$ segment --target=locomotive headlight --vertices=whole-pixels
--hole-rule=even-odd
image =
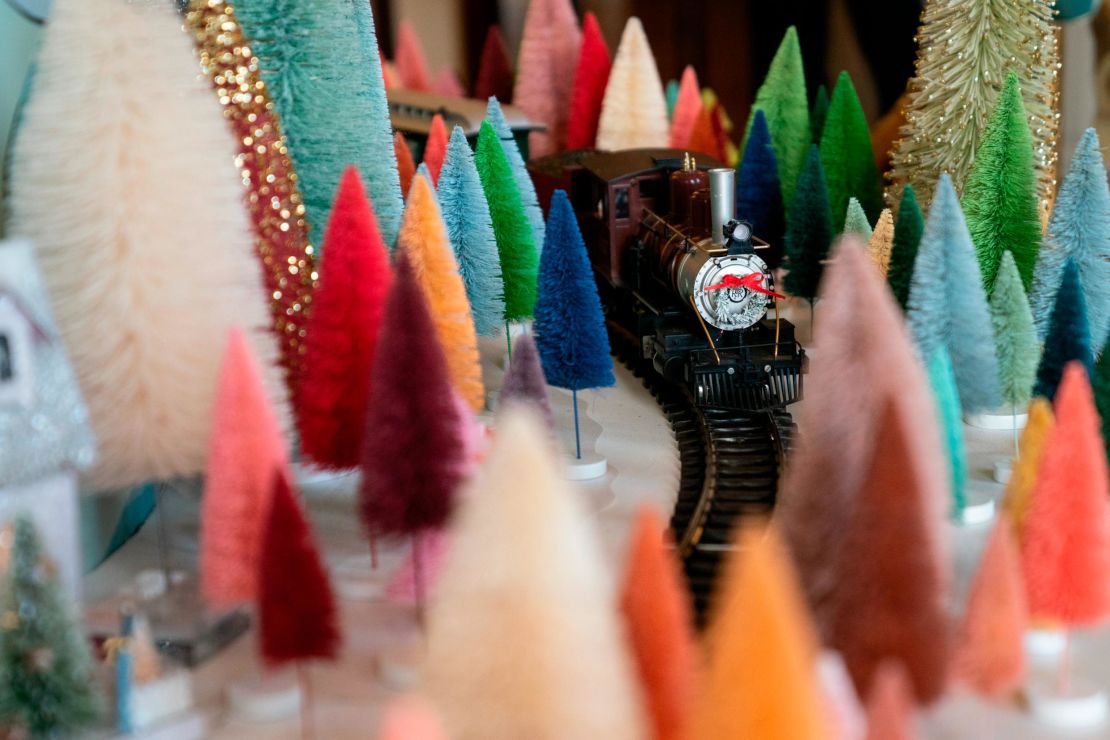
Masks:
[[[764,261],[754,254],[739,254],[709,258],[703,263],[693,282],[693,305],[707,324],[723,330],[741,330],[752,326],[765,315],[772,297],[768,294],[770,276]]]

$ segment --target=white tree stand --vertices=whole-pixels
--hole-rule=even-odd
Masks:
[[[968,414],[964,415],[964,422],[969,426],[980,429],[1002,431],[1012,431],[1015,427],[1020,432],[1027,423],[1028,415],[1024,413],[991,412],[987,413]]]
[[[593,452],[584,451],[580,458],[568,457],[566,461],[566,479],[574,481],[592,480],[605,476],[607,472],[607,459]]]
[[[955,522],[962,527],[978,527],[986,525],[994,520],[996,513],[996,505],[993,497],[989,492],[978,489],[968,485],[966,492],[966,503],[964,507],[959,513]]]
[[[1063,687],[1055,684],[1055,679],[1037,677],[1030,682],[1026,689],[1026,696],[1031,713],[1041,722],[1054,727],[1071,729],[1092,728],[1104,725],[1110,715],[1110,707],[1106,692],[1083,678],[1073,678]]]
[[[1033,628],[1027,630],[1024,636],[1024,645],[1026,653],[1032,661],[1037,663],[1056,662],[1063,653],[1067,644],[1067,636],[1063,630],[1046,628]]]
[[[256,675],[233,682],[227,689],[227,699],[232,716],[237,720],[251,723],[270,722],[296,716],[301,709],[302,697],[301,685],[294,670],[286,670],[279,673],[262,676]]]

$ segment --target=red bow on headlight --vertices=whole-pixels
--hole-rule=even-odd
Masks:
[[[730,288],[746,288],[762,294],[785,300],[786,296],[765,288],[762,284],[763,280],[763,273],[754,272],[740,278],[732,274],[726,274],[723,278],[721,282],[704,288],[704,291],[712,291]]]

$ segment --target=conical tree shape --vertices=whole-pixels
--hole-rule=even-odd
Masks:
[[[284,473],[277,471],[272,480],[273,492],[259,560],[258,612],[261,655],[268,666],[275,666],[312,659],[335,659],[340,644],[339,617],[327,572],[308,523]]]
[[[753,525],[741,531],[739,547],[730,558],[718,587],[713,617],[706,637],[708,664],[704,683],[697,699],[689,737],[701,740],[723,740],[731,738],[788,738],[799,740],[826,738],[825,718],[815,665],[817,641],[798,589],[789,558],[773,526],[761,529]]]
[[[1003,520],[996,523],[981,559],[978,571],[973,581],[954,659],[956,677],[979,694],[992,699],[1007,699],[1023,683],[1026,672],[1023,638],[1029,620],[1020,557],[1009,523]]]
[[[931,507],[927,519],[941,521],[949,507],[946,472],[942,464],[941,434],[936,421],[935,405],[925,374],[907,334],[900,312],[858,240],[845,238],[834,252],[820,298],[822,315],[816,326],[816,347],[806,384],[806,414],[800,418],[797,447],[792,453],[774,513],[787,538],[818,625],[827,643],[840,584],[845,576],[845,532],[849,529],[863,482],[876,448],[877,428],[887,402],[904,405],[904,417],[914,419],[914,435],[910,440],[917,488],[924,490]],[[872,379],[866,384],[850,382],[861,377]]]
[[[989,293],[993,288],[1003,253],[1009,251],[1013,256],[1026,292],[1031,289],[1041,236],[1041,225],[1038,209],[1032,138],[1030,134],[1017,75],[1012,72],[1007,76],[1004,87],[989,121],[963,189],[962,205],[976,250],[985,286]]]
[[[544,157],[562,150],[566,147],[566,133],[581,38],[574,9],[570,0],[530,0],[521,37],[513,99],[514,104],[527,114],[531,121],[545,126],[545,131],[534,131],[529,134],[529,151],[532,158]]]
[[[662,85],[651,49],[639,19],[631,16],[626,24],[617,50],[604,96],[596,143],[597,148],[604,150],[617,150],[635,148],[665,147],[669,140],[669,128]]]
[[[415,696],[404,696],[389,700],[377,736],[377,740],[447,740],[447,736],[437,713],[427,701]]]
[[[1080,141],[1058,194],[1033,274],[1033,287],[1030,300],[1039,335],[1043,338],[1048,333],[1055,298],[1067,258],[1073,258],[1079,267],[1085,293],[1094,345],[1100,347],[1105,343],[1110,326],[1110,232],[1110,191],[1108,187],[1106,169],[1095,129],[1088,129]]]
[[[367,530],[375,534],[406,535],[443,525],[451,511],[454,497],[466,466],[461,419],[452,398],[448,358],[435,338],[434,306],[410,261],[412,254],[404,241],[386,307],[373,372],[372,392],[366,414],[360,499],[360,511]],[[429,455],[412,455],[414,449],[426,449]],[[409,225],[407,219],[401,233],[404,240]]]
[[[532,317],[536,298],[536,286],[538,263],[537,251],[510,165],[502,148],[501,142],[487,120],[482,124],[475,152],[475,163],[488,204],[500,259],[505,309],[504,319],[509,321]]]
[[[668,121],[673,121],[674,112],[677,102],[679,90],[679,81],[672,78],[665,84],[664,92],[667,108]]]
[[[221,353],[228,330],[239,326],[250,338],[272,399],[282,399],[278,353],[248,218],[243,206],[244,186],[234,163],[235,146],[207,83],[199,77],[195,51],[169,7],[118,2],[88,3],[63,0],[54,5],[11,154],[7,232],[30,238],[50,296],[52,312],[83,395],[97,443],[99,462],[83,474],[83,489],[97,490],[198,473],[204,469]],[[151,87],[135,86],[137,68]]]
[[[520,738],[644,738],[646,734],[630,656],[624,651],[622,631],[612,604],[605,562],[592,522],[579,507],[580,500],[558,472],[544,431],[532,412],[516,407],[500,418],[493,449],[463,502],[455,524],[453,550],[428,615],[426,687],[430,697],[442,711],[449,736],[463,740],[516,740]]]
[[[766,116],[778,167],[784,205],[789,216],[795,200],[795,188],[805,166],[810,143],[810,121],[804,71],[796,27],[791,26],[787,30],[755,98],[741,149],[745,149],[756,111],[762,110]]]
[[[922,357],[930,357],[938,346],[945,346],[952,360],[963,410],[969,414],[999,405],[998,367],[988,305],[970,237],[951,182],[946,175],[941,175],[916,258],[907,307],[907,320]]]
[[[499,403],[503,406],[517,402],[529,404],[540,417],[549,431],[555,431],[554,420],[547,392],[547,384],[534,339],[528,334],[522,334],[513,341],[511,361],[502,382],[499,399]]]
[[[902,191],[894,232],[887,278],[891,289],[900,307],[904,310],[908,307],[910,287],[919,245],[924,229],[924,219],[918,204],[912,185],[906,184]]]
[[[883,276],[887,276],[889,269],[893,245],[894,231],[894,219],[889,209],[883,209],[875,226],[868,244],[869,254]]]
[[[1024,530],[1022,557],[1030,614],[1033,618],[1055,620],[1069,626],[1091,626],[1103,623],[1110,614],[1110,502],[1105,448],[1099,430],[1100,424],[1085,370],[1078,362],[1072,362],[1066,369],[1055,405],[1056,423],[1046,441]]]
[[[414,540],[408,554],[391,576],[385,587],[385,595],[390,601],[422,607],[426,599],[433,598],[438,581],[450,553],[450,542],[448,534],[442,529],[422,530]],[[472,413],[464,403],[464,408],[468,414]]]
[[[1064,273],[1057,294],[1051,324],[1045,343],[1032,394],[1054,400],[1057,388],[1062,379],[1065,366],[1072,361],[1078,361],[1087,372],[1089,378],[1093,376],[1094,364],[1086,310],[1086,301],[1075,260],[1069,259],[1064,269]]]
[[[321,273],[307,328],[304,382],[300,400],[302,411],[298,419],[302,451],[312,461],[327,468],[344,469],[358,466],[364,428],[363,420],[370,392],[370,379],[379,326],[391,277],[389,261],[374,213],[366,197],[357,171],[352,167],[344,173],[325,240],[330,252]]]
[[[414,180],[398,240],[398,250],[404,250],[417,282],[423,289],[446,360],[452,385],[475,411],[484,408],[485,401],[475,328],[465,287],[431,184],[426,177],[417,176]]]
[[[564,190],[555,190],[550,206],[546,245],[541,257],[538,282],[540,289],[535,308],[534,331],[545,375],[550,385],[575,390],[613,386],[615,382],[605,321],[592,269],[573,209]]]
[[[781,263],[785,230],[784,213],[777,166],[765,117],[762,111],[757,110],[738,173],[735,208],[737,218],[748,221],[752,225],[753,233],[768,242],[771,248],[760,255],[770,267],[775,268]]]
[[[787,270],[784,286],[791,295],[809,300],[815,298],[823,271],[823,263],[833,237],[833,227],[824,175],[817,146],[812,146],[805,167],[797,181],[796,199],[788,214],[787,227],[784,242],[784,265]]]
[[[866,740],[914,740],[917,736],[913,721],[913,700],[912,691],[904,668],[896,662],[888,661],[879,666],[872,689],[869,693],[867,705],[867,729]]]
[[[692,66],[687,65],[683,71],[671,122],[670,137],[670,144],[671,148],[686,149],[690,146],[695,124],[702,109],[701,93],[696,72]]]
[[[403,19],[398,26],[394,64],[400,86],[405,89],[427,92],[431,92],[432,86],[425,53],[422,44],[418,35],[410,22]]]
[[[28,514],[18,514],[8,535],[11,539],[4,592],[0,600],[6,618],[3,640],[0,644],[0,722],[15,733],[34,738],[73,737],[84,733],[96,720],[100,710],[96,679],[88,646],[80,626],[70,615],[76,605],[68,603],[57,580],[55,566],[46,557],[34,525]]]
[[[1110,440],[1110,357],[1104,349],[1095,368],[1092,380],[1093,390],[1096,400],[1096,404],[1102,423],[1102,434],[1104,440]],[[1110,443],[1108,443],[1107,450],[1110,459]]]
[[[999,380],[1002,401],[1016,410],[1028,403],[1037,369],[1039,349],[1031,312],[1022,285],[1018,269],[1010,251],[1003,254],[990,302],[992,324],[996,341],[999,372]]]
[[[275,474],[286,469],[288,458],[278,423],[263,386],[261,374],[242,331],[232,330],[228,337],[220,372],[201,510],[202,531],[200,557],[203,595],[209,603],[222,606],[249,603],[258,595],[259,556]]]
[[[407,197],[415,172],[415,164],[411,151],[403,134],[399,131],[394,134],[393,146],[396,159],[402,195]]]
[[[950,511],[953,518],[957,518],[966,505],[967,462],[963,432],[963,423],[954,373],[950,357],[944,347],[940,346],[934,352],[927,366],[930,384],[936,400],[938,424],[941,428],[943,445],[947,455],[950,478],[949,488],[951,499]]]
[[[502,33],[498,25],[491,25],[488,30],[484,42],[474,86],[473,97],[479,101],[494,97],[508,104],[512,100],[513,68]]]
[[[448,142],[448,136],[442,115],[438,113],[433,116],[423,154],[423,162],[427,167],[433,185],[438,187],[439,178],[445,161]]]
[[[438,186],[438,195],[448,238],[453,248],[466,289],[477,334],[484,336],[494,335],[502,330],[505,312],[504,291],[499,254],[488,205],[474,160],[474,155],[461,128],[456,126],[452,133]]]
[[[432,91],[436,94],[452,98],[461,98],[466,97],[466,91],[456,71],[451,66],[443,66],[432,83]]]
[[[692,611],[684,578],[666,534],[666,525],[654,510],[644,506],[638,514],[627,557],[620,604],[628,638],[642,684],[654,737],[658,740],[681,740],[687,737],[691,710],[695,696],[699,657],[695,641]]]
[[[726,162],[726,155],[721,138],[715,128],[714,118],[715,108],[703,104],[700,108],[693,126],[688,148],[694,152],[704,152],[721,162]]]
[[[883,206],[881,183],[875,161],[866,117],[847,72],[841,72],[832,93],[826,118],[823,127],[820,147],[822,163],[828,187],[830,207],[834,217],[834,231],[844,231],[843,224],[839,219],[846,211],[850,197],[857,197],[870,223],[877,218]]]
[[[906,416],[904,405],[890,401],[878,425],[873,458],[860,487],[854,514],[844,537],[841,577],[834,595],[833,617],[829,633],[829,645],[840,651],[860,694],[871,691],[878,667],[884,659],[898,659],[907,669],[918,703],[934,702],[944,691],[948,667],[949,631],[944,592],[946,585],[945,566],[937,555],[940,539],[939,520],[933,519],[933,506],[925,468],[934,463],[915,454],[913,439],[919,432],[916,419]]]
[[[1024,540],[1024,527],[1039,469],[1045,443],[1055,424],[1051,402],[1044,398],[1033,398],[1028,407],[1028,418],[1019,443],[1019,453],[1014,462],[1002,501],[1002,510],[1006,515],[1011,525],[1016,540],[1020,543]]]
[[[918,50],[915,77],[910,81],[902,136],[893,147],[891,179],[895,191],[910,182],[919,196],[928,199],[942,171],[950,174],[957,190],[961,192],[986,130],[989,118],[999,98],[1007,72],[1015,71],[1021,83],[1029,130],[1034,132],[1039,198],[1045,213],[1055,190],[1056,142],[1058,129],[1058,43],[1053,21],[1055,3],[1050,0],[1022,0],[1010,3],[976,0],[954,4],[944,0],[927,0],[917,36]]]
[[[855,197],[848,198],[847,208],[842,231],[846,233],[854,234],[860,238],[863,242],[869,242],[872,235],[872,228],[869,220],[867,216],[859,202]]]
[[[829,98],[827,90],[824,84],[820,84],[814,97],[814,101],[810,114],[810,120],[813,143],[819,144],[822,136],[824,124],[827,116],[829,104]]]
[[[496,99],[490,98],[487,104],[487,119],[500,141],[506,158],[511,168],[513,178],[516,184],[519,198],[532,233],[533,241],[537,250],[541,248],[544,240],[545,224],[543,213],[539,205],[535,187],[512,132],[505,119],[499,103]]]
[[[390,144],[392,133],[384,85],[382,63],[370,4],[359,0],[317,0],[307,3],[284,0],[238,0],[235,13],[261,65],[262,76],[270,90],[285,131],[302,190],[314,244],[321,245],[336,188],[345,169],[353,163],[365,181],[386,244],[392,246],[400,225],[403,205],[397,166]]]
[[[590,148],[595,145],[602,104],[611,68],[610,54],[595,15],[591,12],[586,12],[583,18],[581,47],[576,66],[569,118],[567,128],[566,149]]]

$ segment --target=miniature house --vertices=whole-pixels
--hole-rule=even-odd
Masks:
[[[0,523],[8,521],[18,512],[28,511],[41,533],[45,547],[58,567],[61,581],[75,598],[79,595],[80,553],[77,495],[77,472],[95,462],[95,446],[87,412],[65,350],[53,322],[48,300],[28,241],[0,241]]]

